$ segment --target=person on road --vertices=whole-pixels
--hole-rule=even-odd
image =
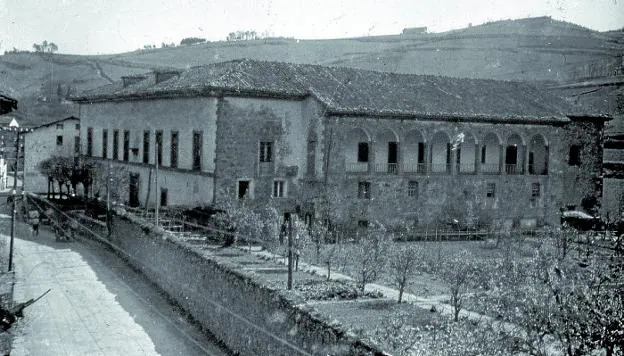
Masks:
[[[33,210],[28,213],[32,227],[32,233],[33,237],[39,235],[39,226],[40,222],[39,215],[39,211],[37,210]]]
[[[39,234],[39,225],[40,221],[38,216],[32,219],[32,224],[33,236],[38,236]]]

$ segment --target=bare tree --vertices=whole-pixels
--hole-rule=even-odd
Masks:
[[[463,306],[464,298],[469,288],[474,281],[475,272],[477,268],[474,264],[476,260],[468,251],[464,250],[459,253],[451,256],[442,256],[442,259],[434,268],[435,273],[443,279],[449,285],[450,299],[450,303],[453,309],[453,314],[455,322],[459,320],[459,314]]]
[[[409,243],[408,245],[401,247],[397,246],[395,250],[392,253],[390,260],[390,271],[392,275],[394,284],[396,285],[399,290],[398,303],[402,302],[404,292],[414,274],[423,269],[418,267],[424,260],[424,254],[421,248]]]
[[[366,284],[373,282],[378,279],[386,266],[387,256],[391,239],[387,235],[387,231],[384,226],[377,224],[372,224],[356,244],[351,256],[355,270],[355,276],[356,283],[360,291],[364,292]]]

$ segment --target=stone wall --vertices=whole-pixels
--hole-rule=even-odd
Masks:
[[[222,257],[196,246],[191,246],[175,240],[164,233],[129,216],[122,217],[114,216],[114,232],[110,244],[119,254],[151,280],[195,319],[204,328],[219,339],[231,350],[243,355],[383,355],[380,351],[357,339],[347,332],[332,325],[313,311],[299,305],[302,301],[296,294],[269,289],[258,282],[252,276]],[[104,226],[91,221],[88,226],[104,236]]]
[[[216,183],[217,189],[215,201],[237,197],[239,180],[251,181],[250,197],[257,201],[266,203],[272,196],[273,183],[276,179],[286,181],[284,197],[273,201],[283,210],[292,211],[294,203],[291,198],[299,195],[298,177],[302,176],[306,160],[306,136],[307,124],[302,113],[302,102],[293,100],[262,99],[227,97],[220,100],[218,108],[218,135],[216,141]],[[259,142],[272,142],[271,155],[271,162],[259,162]]]
[[[0,274],[0,302],[3,308],[9,308],[13,306],[13,293],[15,281],[15,273],[13,271]],[[3,355],[7,355],[10,353],[12,342],[13,336],[11,332],[0,332],[0,351]]]
[[[604,179],[604,191],[608,193],[603,197],[602,204],[602,208],[605,218],[608,214],[609,219],[614,220],[619,219],[624,211],[624,179],[613,178]]]
[[[349,218],[352,223],[358,220],[395,220],[416,221],[423,227],[464,215],[480,215],[481,220],[491,223],[495,218],[519,220],[523,218],[535,219],[540,222],[556,222],[557,218],[550,211],[558,211],[557,198],[561,193],[556,188],[560,181],[560,176],[552,173],[558,170],[562,159],[548,160],[548,174],[469,174],[457,173],[457,151],[451,151],[451,163],[453,172],[439,174],[402,172],[400,167],[411,159],[406,149],[406,134],[417,131],[427,148],[431,146],[433,137],[441,134],[451,139],[462,133],[470,150],[470,165],[480,164],[480,151],[486,135],[493,134],[496,138],[499,159],[495,162],[504,162],[504,150],[514,136],[519,138],[518,142],[521,146],[524,170],[528,171],[529,153],[533,148],[531,139],[540,136],[548,146],[560,144],[558,127],[540,125],[496,124],[417,121],[419,120],[365,119],[338,118],[326,120],[333,136],[329,159],[329,180],[335,183],[338,190],[364,208],[353,208],[359,216]],[[399,142],[398,173],[393,175],[382,172],[350,172],[347,167],[349,162],[348,137],[353,129],[362,129],[370,140],[373,164],[384,161],[385,157],[379,157],[387,152],[382,148],[390,140]],[[367,181],[371,183],[371,200],[357,200],[358,182]],[[408,196],[408,181],[418,182],[418,196]],[[540,193],[538,197],[532,197],[532,186],[535,182],[540,184]],[[494,196],[487,196],[487,183],[494,184]],[[432,153],[427,152],[426,163]]]

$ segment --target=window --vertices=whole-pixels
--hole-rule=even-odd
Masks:
[[[64,127],[65,126],[61,123],[57,123],[56,125],[56,129],[63,129]]]
[[[56,145],[58,146],[62,146],[63,144],[63,136],[61,135],[57,135],[56,138]]]
[[[532,198],[536,198],[541,196],[541,188],[540,183],[532,183],[531,188],[531,196]]]
[[[359,142],[358,145],[358,162],[368,162],[369,160],[369,147],[368,142]]]
[[[285,194],[285,190],[286,182],[282,180],[277,180],[273,182],[273,192],[272,196],[277,198],[281,198],[286,196]]]
[[[170,163],[170,167],[175,168],[177,168],[178,164],[178,131],[172,131],[171,134],[171,142]]]
[[[156,146],[157,154],[156,152],[157,157],[156,157],[158,164],[158,165],[162,165],[162,151],[163,135],[163,131],[156,131],[155,140],[156,138]]]
[[[487,183],[486,190],[486,197],[489,198],[495,198],[496,184],[494,183]]]
[[[90,127],[87,130],[87,150],[86,155],[90,157],[93,155],[93,129],[94,128]]]
[[[265,163],[274,161],[273,160],[273,142],[267,141],[263,141],[265,142],[260,142],[259,155],[259,161]]]
[[[76,130],[80,130],[80,125],[78,122],[76,125],[75,123],[75,128]]]
[[[481,151],[481,164],[485,164],[486,162],[486,146],[482,146]]]
[[[143,136],[143,163],[148,164],[149,164],[150,150],[150,132],[149,130],[145,130]]]
[[[367,220],[358,220],[358,228],[363,229],[367,229],[369,226],[369,221]]]
[[[249,198],[251,197],[251,182],[248,180],[239,180],[238,183],[238,189],[237,193],[238,199]]]
[[[108,130],[104,129],[102,133],[102,156],[103,158],[107,158],[108,148]]]
[[[193,131],[193,140],[192,145],[193,153],[192,170],[196,170],[198,171],[202,169],[202,151],[203,131]]]
[[[115,160],[118,160],[119,158],[118,152],[119,146],[119,130],[114,130],[113,133],[113,157],[111,157]]]
[[[80,136],[75,136],[74,139],[74,151],[75,155],[79,155],[81,146],[80,148],[81,143]]]
[[[419,185],[417,181],[409,181],[408,184],[408,189],[407,193],[408,197],[411,197],[418,198],[419,190]]]
[[[571,145],[569,151],[569,157],[568,164],[571,166],[580,166],[581,162],[581,147],[578,145]]]
[[[371,196],[370,191],[370,182],[363,181],[358,183],[358,198],[361,199],[370,199]]]
[[[123,160],[127,162],[128,160],[129,162],[129,154],[130,146],[129,148],[130,142],[130,131],[126,130],[124,131],[123,144]]]
[[[418,145],[418,163],[421,164],[425,163],[425,146],[424,142],[419,142]]]
[[[165,207],[168,205],[168,189],[164,188],[161,188],[160,195],[160,206]]]

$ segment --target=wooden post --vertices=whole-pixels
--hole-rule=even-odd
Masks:
[[[12,267],[14,244],[15,224],[17,204],[17,175],[18,171],[19,151],[19,145],[20,133],[21,132],[17,131],[16,140],[16,159],[14,169],[14,182],[12,192],[12,213],[11,218],[10,241],[9,253],[8,270],[9,272],[12,271]]]
[[[293,279],[293,255],[292,251],[293,247],[293,229],[292,216],[288,221],[288,252],[287,256],[288,260],[288,270],[287,289],[292,291]]]

